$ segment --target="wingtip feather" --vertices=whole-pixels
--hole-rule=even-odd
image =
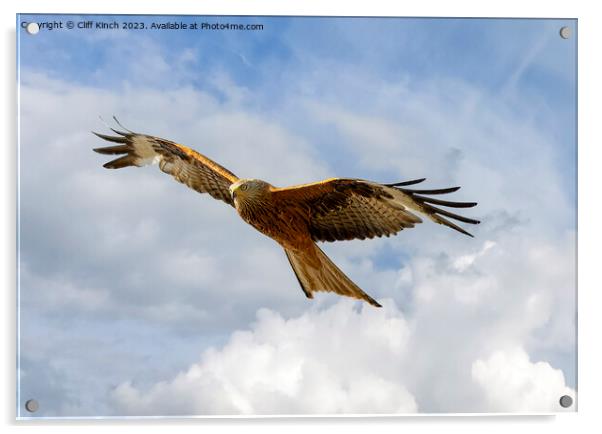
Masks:
[[[110,161],[104,164],[103,167],[109,169],[118,169],[131,166],[136,166],[135,161],[135,156],[131,155],[126,155]]]
[[[127,139],[128,138],[124,137],[111,136],[95,132],[96,131],[91,131],[92,133],[93,134],[102,139],[108,141],[116,143],[120,143],[122,144],[127,143]]]
[[[417,184],[425,181],[427,179],[425,178],[419,178],[421,179],[416,179],[408,181],[400,182],[396,183],[386,184],[385,185],[389,187],[396,187],[407,186]]]
[[[100,154],[107,155],[113,155],[126,154],[130,153],[131,149],[131,147],[126,144],[121,144],[114,146],[110,146],[97,148],[93,148],[93,152],[94,151]]]
[[[134,132],[127,128],[119,121],[115,115],[112,116],[115,121],[118,125],[119,126],[128,132],[132,134],[136,134]]]

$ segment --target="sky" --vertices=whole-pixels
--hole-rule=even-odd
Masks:
[[[569,20],[228,17],[19,16],[20,22],[144,22],[146,30],[42,29],[36,36],[18,30],[19,100],[19,417],[54,417],[245,414],[365,414],[467,412],[558,412],[560,395],[576,396],[576,124],[576,21]],[[281,186],[339,176],[390,182],[426,177],[429,187],[463,186],[453,199],[480,202],[469,214],[481,220],[472,239],[427,221],[392,238],[320,244],[327,254],[355,282],[384,305],[381,309],[323,292],[306,300],[280,247],[244,223],[229,206],[186,188],[152,167],[108,171],[101,166],[107,159],[90,151],[102,144],[89,131],[105,132],[113,114],[129,129],[185,143],[243,177],[256,177]],[[152,22],[263,24],[263,30],[151,30]],[[21,405],[32,397],[41,404],[37,413],[25,413]],[[558,36],[562,25],[574,29],[570,40]]]

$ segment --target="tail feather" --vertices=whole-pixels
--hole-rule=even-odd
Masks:
[[[285,253],[303,291],[308,298],[313,298],[313,292],[319,291],[332,292],[342,295],[363,300],[376,307],[381,307],[381,305],[366,293],[347,277],[328,257],[318,246],[314,244],[312,251],[297,252],[289,249],[285,249]]]
[[[309,274],[305,268],[303,263],[299,259],[291,250],[285,249],[285,253],[290,264],[294,272],[298,282],[300,286],[307,298],[313,299],[313,294],[311,290],[311,285],[310,281],[306,278]]]

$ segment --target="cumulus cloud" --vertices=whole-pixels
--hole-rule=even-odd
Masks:
[[[140,390],[128,382],[120,385],[113,391],[113,400],[119,414],[147,415],[158,414],[265,414],[405,413],[418,411],[416,401],[399,380],[403,360],[406,356],[409,328],[401,313],[389,302],[383,312],[368,308],[356,310],[352,302],[344,301],[324,310],[311,310],[298,317],[287,320],[278,313],[265,309],[260,311],[251,329],[234,333],[224,348],[207,350],[200,361],[170,380],[158,383],[147,390]]]
[[[383,412],[407,412],[411,409],[386,396],[410,397],[415,409],[422,412],[538,412],[561,411],[558,401],[563,394],[575,395],[561,371],[546,362],[531,363],[523,344],[541,358],[561,349],[571,361],[574,342],[570,333],[574,326],[571,307],[573,274],[563,264],[575,257],[569,237],[558,244],[523,242],[518,238],[495,244],[486,240],[472,252],[458,257],[414,257],[397,273],[382,271],[369,264],[365,267],[366,279],[392,283],[386,289],[389,293],[413,291],[403,304],[404,314],[391,299],[381,311],[367,306],[355,310],[352,302],[341,301],[326,310],[318,307],[299,316],[288,317],[268,310],[260,311],[256,322],[250,329],[234,333],[224,346],[205,352],[201,360],[176,376],[145,388],[126,381],[114,390],[112,398],[115,414],[194,414],[379,412],[364,401],[358,401],[353,391],[360,387]],[[551,275],[545,272],[551,267],[561,272]],[[508,376],[517,380],[503,387]],[[537,338],[545,329],[546,339]],[[318,384],[327,385],[322,389],[316,389]]]
[[[472,378],[483,390],[483,394],[489,405],[501,412],[556,412],[562,409],[559,403],[559,398],[565,394],[575,399],[575,391],[566,386],[564,376],[561,370],[555,369],[545,362],[531,362],[527,353],[521,348],[512,348],[505,351],[497,351],[485,360],[480,359],[475,361],[472,366]]]
[[[435,411],[428,401],[422,409],[418,402],[441,387],[448,397],[475,400],[468,407],[465,401],[463,411],[478,412],[510,412],[533,413],[562,411],[558,399],[565,394],[575,398],[575,391],[567,387],[562,371],[552,368],[548,362],[531,362],[525,350],[519,347],[495,351],[489,356],[461,365],[455,353],[445,357],[426,341],[426,346],[417,338],[418,332],[389,299],[381,311],[364,306],[357,310],[350,301],[341,301],[327,309],[313,309],[298,317],[287,319],[278,313],[265,309],[258,312],[257,320],[248,330],[235,332],[223,347],[206,350],[199,361],[174,377],[145,388],[137,386],[130,381],[122,383],[112,391],[111,402],[116,414],[135,415],[284,414],[392,414]],[[458,385],[459,380],[466,380],[464,384]],[[415,363],[417,354],[421,363]]]

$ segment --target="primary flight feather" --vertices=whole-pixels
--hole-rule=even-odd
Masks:
[[[410,189],[409,186],[423,182],[425,178],[392,184],[384,184],[358,179],[333,178],[308,184],[279,188],[259,179],[240,179],[230,171],[203,155],[185,146],[158,137],[110,128],[116,135],[93,134],[117,145],[93,149],[98,153],[120,156],[102,166],[110,169],[157,164],[161,170],[200,193],[206,193],[234,207],[243,220],[282,246],[304,293],[310,299],[315,291],[327,291],[363,300],[380,308],[378,303],[354,283],[325,255],[315,242],[372,238],[393,235],[422,221],[418,214],[426,216],[435,222],[447,226],[467,235],[473,236],[449,219],[476,225],[478,220],[467,218],[438,207],[465,208],[476,206],[475,202],[453,202],[430,197],[457,191],[460,187],[437,189]]]

